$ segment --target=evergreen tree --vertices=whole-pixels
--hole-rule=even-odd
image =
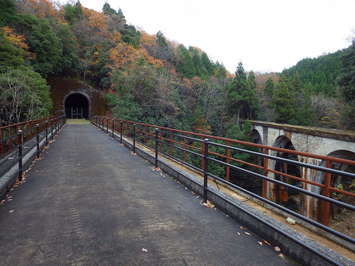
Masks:
[[[340,76],[338,82],[341,88],[341,94],[344,100],[347,105],[343,113],[344,123],[346,127],[351,129],[355,129],[355,115],[354,117],[355,109],[355,38],[352,44],[342,58],[342,67]]]
[[[178,52],[179,61],[176,67],[177,71],[183,75],[184,77],[191,78],[193,77],[195,73],[194,66],[191,56],[189,52],[186,48],[185,46],[181,45],[178,48],[177,52]]]
[[[103,6],[102,10],[105,15],[117,15],[117,12],[113,9],[111,7],[109,4],[109,3],[106,2]]]
[[[229,86],[228,93],[228,104],[230,113],[235,117],[237,123],[239,124],[240,119],[253,119],[256,117],[256,113],[258,106],[258,101],[256,96],[255,85],[255,75],[250,75],[249,79],[244,70],[242,63],[239,63],[234,78]]]
[[[274,84],[273,80],[270,78],[266,81],[264,91],[267,96],[272,97],[275,85]]]
[[[204,51],[201,55],[201,63],[204,68],[207,72],[210,77],[213,73],[214,68],[212,63],[205,52]]]
[[[64,5],[64,18],[71,24],[73,24],[82,19],[84,18],[81,4],[78,0],[75,5],[68,4]]]
[[[16,8],[15,1],[13,0],[0,0],[0,27],[3,26],[13,24],[16,20]]]
[[[33,53],[33,57],[30,61],[35,71],[45,76],[50,74],[61,73],[61,67],[60,63],[62,55],[62,47],[61,42],[57,35],[50,24],[47,19],[39,19],[32,15],[21,15],[16,23],[16,28],[20,33],[25,35],[29,48],[29,52]]]

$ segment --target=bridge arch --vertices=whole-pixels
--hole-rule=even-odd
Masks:
[[[88,119],[90,118],[91,110],[91,102],[90,98],[86,93],[79,91],[73,91],[75,92],[71,92],[64,97],[63,103],[65,111],[66,118],[81,118]]]
[[[346,228],[351,228],[354,217],[353,213],[348,211],[344,208],[338,206],[334,204],[330,204],[330,212],[328,220],[331,226],[333,225],[340,228],[337,228],[342,231]],[[338,188],[338,189],[355,193],[353,178],[345,176],[340,175],[332,174],[330,180],[330,186]],[[355,152],[347,150],[336,150],[326,155],[328,156],[355,161]],[[335,169],[347,172],[355,173],[355,165],[350,165],[342,163],[334,162],[329,166]],[[355,205],[355,201],[353,197],[334,192],[329,195],[333,198]],[[314,181],[322,184],[326,184],[325,172],[318,171]],[[321,219],[321,207],[322,201],[316,200],[317,204],[317,208],[314,209],[312,215]],[[321,189],[316,186],[312,186],[312,191],[316,193],[322,193]],[[327,165],[325,161],[322,161],[320,165],[326,167]]]
[[[288,188],[274,183],[273,188],[274,194],[274,198],[278,203],[283,205],[295,211],[302,211],[304,203],[304,198],[302,194],[297,191]],[[292,185],[300,187],[302,186],[301,182],[290,177],[286,176],[287,175],[298,177],[302,177],[301,170],[299,166],[278,161],[271,161],[271,169],[282,173],[275,173],[274,178]],[[286,149],[291,150],[296,150],[291,140],[286,135],[280,135],[275,141],[273,145],[274,147]],[[298,161],[297,155],[291,153],[274,151],[272,155],[279,157],[288,159]],[[284,173],[285,175],[280,174]]]
[[[263,144],[262,136],[257,129],[253,129],[250,134],[251,142],[258,144]]]

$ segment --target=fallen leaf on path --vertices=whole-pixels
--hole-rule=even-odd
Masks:
[[[149,251],[147,249],[143,248],[142,247],[142,252],[148,253],[147,252]]]
[[[281,252],[278,256],[282,258],[283,260],[285,258],[283,254]]]
[[[263,246],[263,243],[260,241],[258,241],[258,244],[261,246]]]
[[[289,217],[288,216],[286,220],[287,222],[288,223],[292,225],[296,224],[296,221],[293,219]]]
[[[236,234],[240,236],[242,234],[240,232],[236,232],[238,233]]]
[[[205,203],[201,204],[205,207],[209,208],[213,208],[216,206],[214,204],[209,201],[206,202],[208,203]]]
[[[10,210],[9,213],[12,213],[16,210]]]
[[[250,235],[250,233],[248,232],[243,232],[247,235]]]
[[[264,243],[270,246],[271,245],[268,241],[264,240],[263,241]]]
[[[245,230],[246,228],[242,226],[240,226],[241,231],[242,230]]]
[[[276,252],[280,252],[282,250],[277,246],[275,246],[274,249]]]

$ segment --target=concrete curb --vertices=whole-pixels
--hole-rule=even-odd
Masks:
[[[303,265],[354,265],[354,262],[330,249],[321,245],[305,236],[297,232],[272,218],[234,198],[231,197],[209,185],[208,199],[212,202],[221,210],[245,225],[256,233],[275,245],[279,246],[284,254],[294,259]],[[203,185],[200,179],[193,175],[173,165],[165,158],[159,157],[158,164],[161,170],[170,176],[176,179],[191,190],[200,195],[203,195]],[[136,146],[136,153],[154,165],[155,159],[153,155]],[[133,145],[124,137],[123,144],[131,150]],[[119,138],[119,134],[115,133],[115,137]]]

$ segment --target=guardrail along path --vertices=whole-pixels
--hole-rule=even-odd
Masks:
[[[201,199],[170,178],[153,171],[151,165],[91,125],[67,125],[57,140],[45,154],[45,159],[38,162],[30,172],[25,183],[11,192],[8,201],[0,206],[0,265],[7,265],[282,265],[290,263],[282,258],[270,246],[258,244],[262,239],[245,229],[241,229],[238,223],[217,210],[200,206]]]

